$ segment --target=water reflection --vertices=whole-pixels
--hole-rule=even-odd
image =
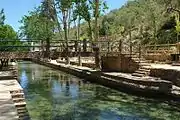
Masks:
[[[129,95],[104,87],[97,85],[89,83],[71,75],[42,66],[28,62],[19,63],[19,77],[21,85],[24,89],[27,100],[27,106],[30,114],[33,120],[164,120],[178,120],[180,117],[179,108],[177,103],[172,102],[173,105],[169,105],[170,102],[142,98]]]
[[[21,79],[20,83],[23,88],[26,88],[28,84],[28,78],[25,70],[23,70],[21,76],[20,77],[20,81]]]

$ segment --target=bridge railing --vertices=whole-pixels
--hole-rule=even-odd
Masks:
[[[153,53],[153,54],[161,52],[172,53],[175,51],[177,52],[177,46],[176,44],[172,44],[154,45],[150,45],[142,46],[142,45],[137,43],[127,42],[123,40],[114,40],[110,39],[100,40],[98,42],[90,41],[83,39],[85,40],[68,40],[68,44],[69,52],[73,52],[75,53],[82,52],[86,52],[93,53],[93,44],[98,45],[100,52],[102,56],[111,55],[127,54],[131,56],[131,55],[135,54],[140,58],[145,54],[149,54]],[[45,40],[26,40],[26,39],[19,42],[22,44],[9,44],[14,42],[14,40],[0,40],[0,47],[0,51],[32,51],[30,52],[39,51],[45,51],[46,47],[47,44]],[[50,50],[53,51],[62,52],[66,51],[66,46],[67,42],[64,40],[50,40]],[[4,44],[4,43],[8,43],[8,44]],[[1,50],[1,47],[2,48],[4,49]]]
[[[145,48],[146,52],[145,50],[146,54],[175,54],[179,53],[178,45],[176,44],[158,44],[156,45],[146,45]]]

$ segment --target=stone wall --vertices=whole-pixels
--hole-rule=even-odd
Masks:
[[[132,73],[136,71],[139,67],[138,63],[137,63],[134,61],[129,57],[124,57],[124,55],[120,55],[122,56],[106,56],[102,57],[102,71],[107,71],[114,72],[112,71],[116,72],[115,71],[119,72]]]
[[[95,64],[93,63],[82,63],[82,66],[91,68],[95,68]],[[76,66],[80,65],[76,62],[70,62],[71,65],[78,65]]]
[[[161,78],[161,79],[170,81],[174,84],[180,87],[180,71],[169,69],[158,69],[160,68],[156,69],[154,68],[150,70],[150,76],[157,77]]]

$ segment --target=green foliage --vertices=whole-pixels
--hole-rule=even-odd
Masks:
[[[18,45],[18,46],[22,45],[19,39],[18,38],[17,34],[14,30],[10,25],[0,25],[0,41],[1,39],[0,44],[0,51],[8,51],[17,50],[21,50],[21,48],[14,48],[12,47]]]
[[[39,40],[43,39],[44,40],[48,38],[52,38],[52,37],[54,34],[54,25],[55,25],[54,21],[45,15],[41,8],[42,6],[40,7],[35,9],[34,11],[30,12],[28,16],[24,16],[20,22],[24,25],[20,27],[21,31],[21,37],[25,37],[29,39],[41,39]]]
[[[176,32],[179,33],[180,31],[180,26],[179,15],[176,15],[175,19],[176,23],[175,29],[176,27]]]
[[[0,38],[3,39],[17,39],[17,34],[10,25],[0,25]]]
[[[4,9],[3,8],[0,12],[0,51],[10,51],[19,50],[23,50],[20,48],[16,48],[12,47],[17,45],[19,46],[22,45],[22,44],[18,38],[18,36],[15,30],[9,25],[4,23],[5,19]]]
[[[87,24],[88,28],[87,30],[86,28],[87,33],[81,33],[81,38],[85,36],[88,36],[90,40],[93,40],[93,31],[94,33],[97,29],[97,25],[96,27],[94,26],[93,28],[92,23],[94,22],[94,18],[95,20],[95,24],[96,23],[96,19],[95,19],[97,16],[98,19],[100,15],[101,16],[104,12],[105,14],[105,10],[108,9],[106,2],[103,0],[97,0],[99,1],[91,0],[75,0],[73,1],[75,4],[75,8],[73,16],[73,19],[76,20],[79,15],[80,19],[82,19],[86,21],[88,25]],[[98,4],[99,4],[97,9],[97,13],[96,12],[96,2],[98,2]],[[97,15],[96,17],[96,13]]]
[[[56,39],[66,39],[77,39],[77,33],[79,34],[79,38],[85,38],[89,37],[90,40],[94,40],[95,30],[99,30],[99,36],[117,36],[126,40],[130,38],[129,35],[130,31],[132,34],[132,40],[139,41],[145,44],[163,43],[167,43],[168,40],[174,43],[174,34],[176,34],[176,31],[180,31],[180,23],[176,21],[176,26],[172,21],[172,15],[166,12],[168,6],[171,5],[178,9],[180,4],[179,0],[138,0],[128,1],[125,5],[118,9],[112,11],[104,16],[105,10],[109,8],[104,0],[99,0],[98,13],[96,17],[95,11],[96,5],[96,0],[43,0],[42,4],[39,9],[32,12],[27,16],[24,16],[22,23],[24,24],[21,29],[23,34],[24,35],[29,38],[38,39],[44,39],[55,34]],[[96,21],[95,17],[99,18],[97,19],[98,24],[96,27]],[[72,29],[72,21],[75,26]],[[66,34],[60,34],[66,31]],[[80,23],[82,25],[75,25]],[[59,32],[57,34],[57,27]],[[78,33],[78,29],[81,32]],[[170,28],[166,26],[171,26]],[[80,27],[79,29],[76,27]]]

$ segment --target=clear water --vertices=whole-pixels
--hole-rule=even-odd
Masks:
[[[180,120],[180,106],[178,103],[165,101],[161,100],[156,100],[133,96],[101,86],[101,85],[92,84],[84,80],[78,78],[69,74],[46,67],[36,64],[29,62],[19,62],[19,78],[21,86],[24,88],[28,110],[32,120]]]

